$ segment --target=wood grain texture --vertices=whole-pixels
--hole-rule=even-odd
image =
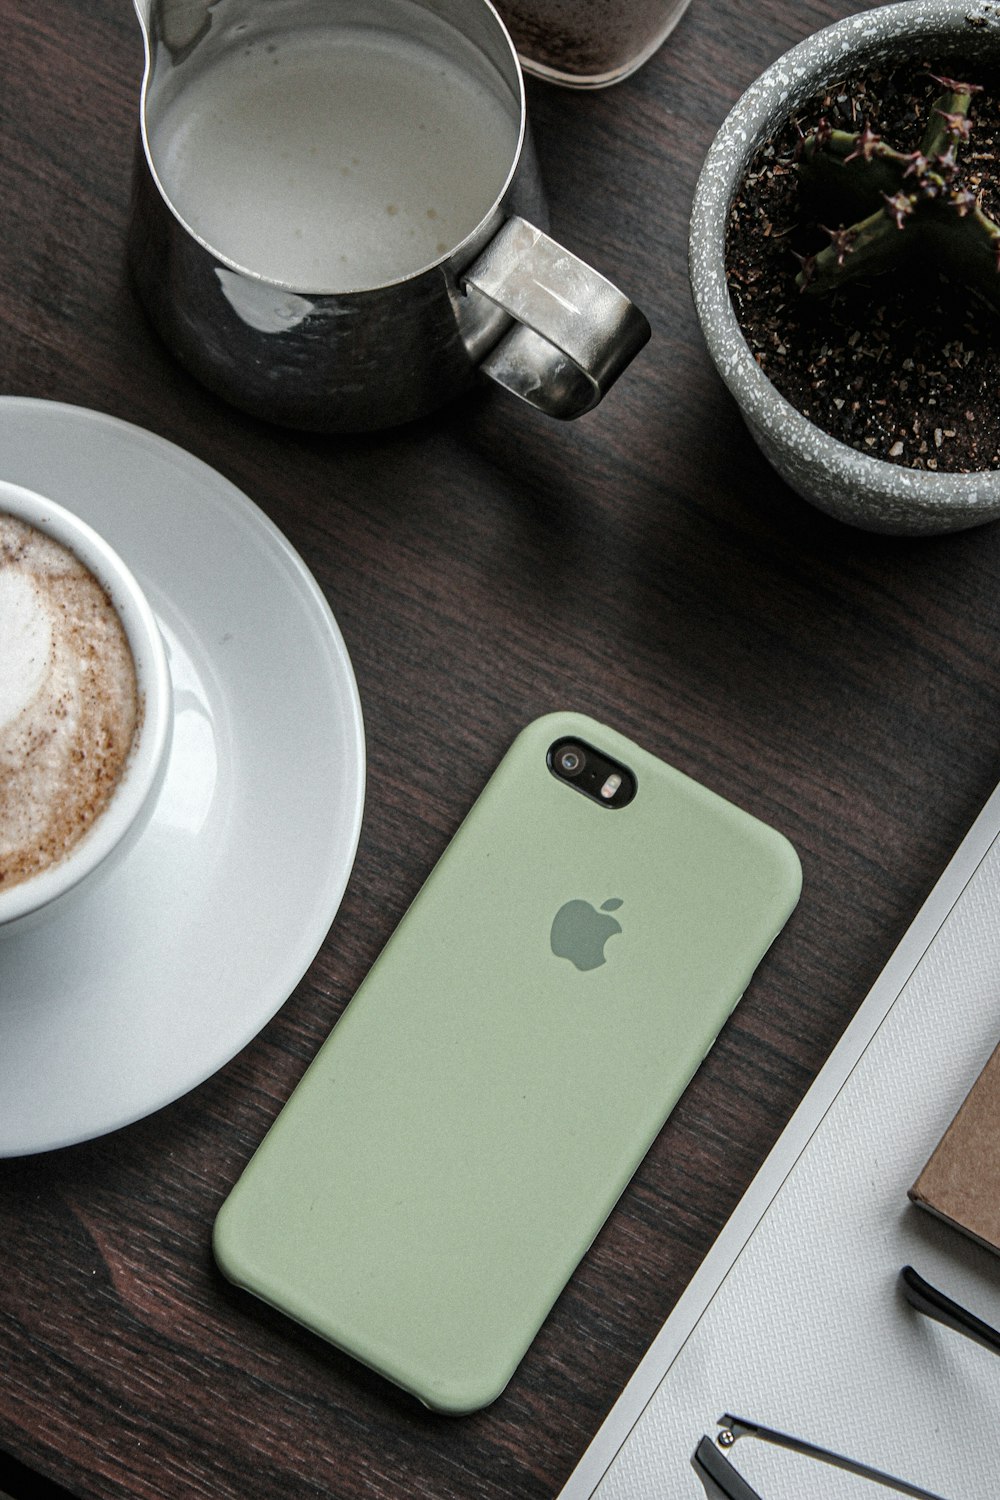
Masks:
[[[275,430],[232,411],[186,378],[150,332],[126,279],[123,249],[142,51],[129,0],[0,0],[0,391],[86,405],[137,423],[187,448],[243,488],[288,535],[327,592],[353,657],[365,711],[369,756],[368,804],[357,862],[344,904],[314,964],[274,1021],[224,1070],[183,1100],[113,1137],[40,1158],[0,1163],[0,1448],[87,1500],[273,1500],[273,1496],[463,1500],[553,1496],[568,1474],[1000,774],[996,729],[1000,707],[1000,531],[995,527],[940,540],[892,541],[848,531],[807,508],[769,471],[707,361],[686,290],[686,224],[697,168],[728,108],[762,68],[812,29],[858,8],[856,0],[696,0],[662,52],[627,84],[589,96],[530,86],[533,131],[558,235],[631,293],[653,323],[654,339],[598,412],[566,427],[487,390],[414,427],[376,437],[323,439]],[[213,1269],[208,1241],[216,1209],[520,725],[557,706],[589,711],[782,829],[799,847],[806,878],[801,906],[498,1403],[472,1419],[433,1418],[350,1361],[230,1289]]]

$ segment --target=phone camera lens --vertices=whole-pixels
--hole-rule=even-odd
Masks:
[[[628,805],[636,795],[636,777],[625,765],[612,759],[600,749],[587,744],[567,739],[553,741],[546,754],[546,764],[550,772],[573,790],[605,808],[620,809]]]
[[[566,745],[559,749],[555,758],[557,769],[566,776],[575,776],[581,774],[586,762],[583,751],[575,745]]]

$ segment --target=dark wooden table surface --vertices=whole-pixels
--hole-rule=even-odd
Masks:
[[[132,421],[189,449],[248,493],[292,540],[327,593],[353,657],[367,722],[369,782],[361,847],[343,906],[307,975],[260,1037],[209,1082],[153,1117],[102,1140],[0,1165],[0,1449],[81,1497],[464,1497],[547,1497],[557,1492],[999,776],[1000,532],[996,526],[939,540],[889,541],[843,528],[807,508],[768,470],[708,363],[685,280],[686,224],[697,167],[728,108],[762,68],[810,31],[859,7],[856,0],[696,0],[665,49],[629,82],[593,96],[530,86],[530,108],[555,231],[632,294],[653,323],[653,340],[599,411],[563,427],[487,390],[412,428],[363,439],[301,436],[251,421],[204,392],[175,365],[145,323],[122,264],[141,63],[140,35],[128,0],[0,0],[0,392],[81,404]],[[532,716],[565,705],[589,711],[782,829],[798,845],[806,876],[802,904],[500,1400],[471,1419],[438,1419],[288,1323],[237,1298],[212,1267],[209,1235],[216,1210],[510,740]]]

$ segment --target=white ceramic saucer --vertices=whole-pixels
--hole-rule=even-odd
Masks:
[[[365,752],[360,702],[348,653],[329,606],[303,562],[263,512],[223,477],[178,447],[134,426],[89,410],[36,400],[0,397],[0,474],[78,512],[122,554],[146,591],[166,640],[176,701],[174,739],[166,781],[150,826],[116,870],[35,930],[0,938],[0,1156],[29,1154],[92,1138],[144,1117],[190,1090],[230,1060],[278,1010],[317,953],[339,906],[356,855],[364,798]]]

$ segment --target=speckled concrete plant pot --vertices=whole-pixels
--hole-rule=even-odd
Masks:
[[[696,187],[690,230],[689,269],[696,310],[711,357],[766,458],[797,493],[826,513],[863,529],[898,535],[924,535],[968,528],[1000,517],[1000,470],[961,474],[912,470],[869,456],[831,437],[799,413],[760,370],[741,332],[726,289],[725,240],[729,210],[749,159],[785,117],[826,85],[888,57],[967,46],[969,55],[1000,55],[1000,5],[966,0],[909,0],[856,14],[815,33],[772,64],[745,93],[728,116],[709,151]]]

